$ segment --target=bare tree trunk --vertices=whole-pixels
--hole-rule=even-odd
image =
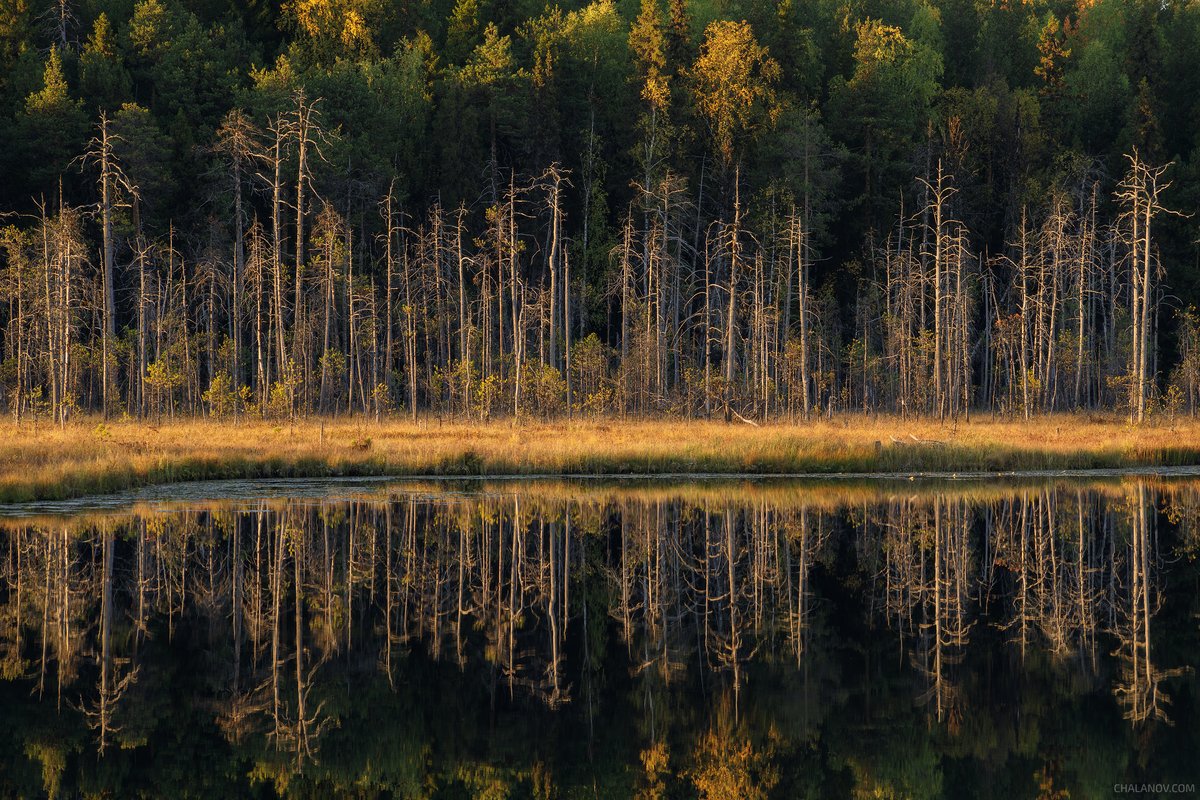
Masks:
[[[733,382],[735,374],[737,323],[737,289],[741,256],[740,252],[741,218],[740,195],[740,164],[735,168],[734,191],[734,218],[729,237],[730,262],[729,297],[726,324],[724,363],[725,382],[724,389],[724,416],[726,423],[731,421],[733,411],[731,407]]]

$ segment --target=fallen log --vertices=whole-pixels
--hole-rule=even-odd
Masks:
[[[752,420],[748,419],[744,417],[736,411],[732,411],[733,416],[734,416],[740,421],[744,423],[755,427],[759,427],[758,423]]]

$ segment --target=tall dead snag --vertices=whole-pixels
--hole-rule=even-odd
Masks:
[[[965,383],[970,377],[964,376],[962,331],[965,326],[967,294],[963,279],[964,262],[966,258],[966,233],[963,224],[952,217],[950,204],[957,191],[953,184],[953,176],[946,173],[939,158],[934,182],[920,180],[927,190],[928,201],[924,214],[930,221],[926,238],[928,249],[926,256],[932,260],[934,305],[933,334],[933,393],[934,411],[940,419],[965,411],[965,398],[969,396]]]
[[[741,229],[740,178],[740,165],[735,169],[734,186],[734,211],[733,222],[729,229],[728,240],[730,265],[728,291],[729,295],[726,322],[725,351],[723,355],[725,375],[723,401],[723,411],[725,422],[732,420],[731,396],[736,364],[737,310],[737,290],[742,256],[740,247]]]
[[[246,217],[243,201],[243,187],[246,175],[252,165],[259,135],[248,116],[239,109],[234,109],[226,115],[217,133],[217,150],[227,159],[233,199],[233,212],[234,246],[229,317],[229,328],[231,333],[232,351],[230,368],[232,381],[232,390],[236,393],[241,384],[241,307],[243,302],[241,292],[245,271],[245,239]]]
[[[1092,180],[1085,207],[1082,190],[1080,198],[1079,226],[1076,255],[1075,288],[1076,316],[1076,357],[1073,402],[1076,410],[1083,406],[1087,386],[1085,378],[1087,341],[1095,323],[1090,317],[1095,245],[1098,181]]]
[[[267,183],[271,190],[271,247],[273,328],[275,336],[275,355],[277,376],[280,381],[286,380],[285,372],[288,368],[285,345],[285,322],[283,280],[283,190],[282,171],[287,145],[286,138],[287,126],[283,117],[277,117],[271,122],[270,129],[272,144],[270,151],[262,155],[261,160],[266,162],[266,175],[260,175],[260,179]],[[264,387],[264,398],[267,391]]]
[[[1117,198],[1122,206],[1123,232],[1127,246],[1131,279],[1131,355],[1128,375],[1130,383],[1130,421],[1142,422],[1145,418],[1150,376],[1151,353],[1154,347],[1152,328],[1157,312],[1158,301],[1155,289],[1155,281],[1161,269],[1154,253],[1152,226],[1155,215],[1168,210],[1160,202],[1160,196],[1171,184],[1161,179],[1172,164],[1154,167],[1143,161],[1136,150],[1128,155],[1129,169],[1118,187]]]
[[[788,221],[788,243],[789,259],[794,259],[794,267],[797,280],[799,369],[800,375],[801,407],[803,418],[807,422],[810,414],[810,388],[808,356],[810,344],[809,338],[810,322],[810,292],[809,269],[811,254],[809,212],[807,200],[803,212],[798,213],[794,207]],[[788,300],[790,310],[790,296]]]
[[[563,254],[563,226],[562,189],[570,186],[567,173],[556,163],[550,166],[542,176],[545,185],[547,209],[550,215],[547,266],[549,281],[549,365],[555,369],[560,369],[558,353],[559,341],[563,327],[563,317],[564,295],[569,297],[569,291],[565,290],[562,274]]]
[[[304,89],[300,88],[295,95],[296,106],[287,119],[285,130],[287,136],[294,144],[296,155],[296,185],[295,268],[293,322],[294,337],[293,348],[297,362],[301,361],[303,338],[300,332],[304,329],[303,276],[305,265],[305,256],[307,205],[309,193],[318,197],[312,182],[312,160],[325,161],[320,145],[329,139],[320,123],[319,98],[309,101]]]
[[[514,417],[520,417],[522,389],[522,380],[525,339],[524,293],[525,289],[518,256],[520,249],[516,225],[518,197],[518,188],[515,183],[515,172],[510,171],[510,185],[505,200],[507,208],[505,215],[506,228],[502,228],[505,238],[504,252],[507,259],[509,270],[509,286],[511,294],[511,304],[512,326],[514,399],[513,412]]]
[[[102,352],[102,411],[106,417],[110,409],[110,389],[114,375],[110,375],[109,364],[110,349],[114,346],[116,337],[115,272],[115,243],[113,233],[113,215],[116,208],[121,207],[121,191],[132,192],[130,184],[114,155],[114,147],[119,138],[111,132],[107,113],[101,112],[97,134],[92,139],[84,156],[85,162],[98,166],[100,196],[99,209],[102,231],[103,321]]]
[[[945,254],[948,249],[948,243],[944,233],[943,217],[946,212],[946,201],[954,190],[946,184],[940,159],[938,165],[936,187],[930,187],[931,201],[931,209],[934,220],[934,229],[933,233],[934,249],[933,262],[934,276],[934,388],[936,409],[939,417],[945,417],[945,401],[943,366],[945,344],[943,332],[943,298]]]
[[[382,362],[384,380],[390,392],[394,387],[392,378],[393,372],[394,342],[393,279],[395,268],[395,244],[398,231],[393,201],[396,180],[394,177],[389,185],[388,192],[380,204],[380,213],[384,221],[385,230],[383,234],[385,244],[384,251],[385,265],[383,353]]]

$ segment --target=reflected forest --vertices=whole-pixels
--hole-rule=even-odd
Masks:
[[[66,516],[11,516],[0,534],[0,689],[6,720],[0,735],[0,793],[13,796],[712,798],[821,797],[1099,797],[1121,782],[1196,780],[1200,485],[1191,480],[1123,478],[1094,484],[720,481],[676,485],[635,481],[399,483],[332,496],[138,505]]]

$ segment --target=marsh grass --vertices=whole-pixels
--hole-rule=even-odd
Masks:
[[[236,424],[195,419],[154,425],[130,421],[81,420],[63,429],[0,424],[0,502],[61,499],[176,481],[226,478],[347,476],[351,475],[442,476],[483,475],[884,473],[1044,470],[1200,465],[1200,424],[1189,420],[1170,425],[1134,427],[1097,416],[1050,416],[1026,423],[983,419],[955,425],[886,417],[846,416],[804,424],[736,425],[699,421],[499,422],[484,424],[440,420],[365,422],[311,419],[289,426],[248,419]]]

